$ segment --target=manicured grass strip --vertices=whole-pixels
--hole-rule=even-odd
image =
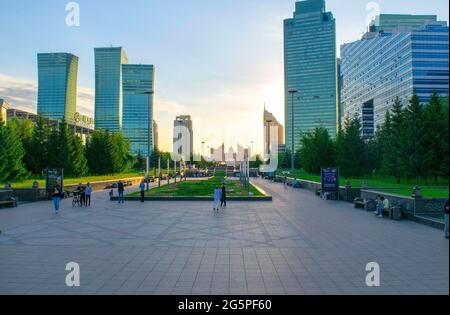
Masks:
[[[80,183],[84,183],[85,184],[89,182],[93,183],[94,182],[105,181],[125,179],[130,178],[134,178],[142,176],[138,173],[124,173],[122,174],[102,176],[92,176],[80,178],[66,179],[64,181],[64,185],[72,185]],[[12,183],[12,188],[31,188],[33,184],[34,180],[30,179],[25,181],[20,182]],[[37,180],[39,187],[44,188],[45,186],[45,180]]]
[[[425,198],[448,198],[449,196],[449,190],[444,188],[424,188],[426,189],[421,189],[422,195]],[[410,197],[412,194],[412,189],[394,189],[390,190],[383,190],[389,193]]]
[[[152,189],[146,193],[146,196],[151,197],[212,197],[215,188],[221,186],[224,181],[224,174],[217,172],[215,177],[207,180],[180,182],[176,184],[172,184]],[[227,188],[227,196],[232,197],[259,196],[263,196],[263,194],[252,185],[250,187],[250,194],[243,186],[239,180],[225,180],[225,184]],[[141,193],[137,192],[129,195],[130,196],[137,196]]]

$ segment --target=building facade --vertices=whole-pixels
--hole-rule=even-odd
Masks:
[[[122,65],[128,64],[128,58],[122,47],[112,47],[110,48],[95,48],[95,128],[113,132],[117,132],[122,129],[123,109],[123,96],[122,83],[123,79],[122,74]]]
[[[1,120],[5,125],[7,121],[7,111],[9,107],[8,103],[3,99],[0,99],[0,116]]]
[[[181,154],[184,150],[185,154],[189,152],[191,157],[193,155],[194,149],[193,144],[194,146],[193,137],[194,137],[193,132],[193,123],[190,115],[184,115],[182,116],[178,116],[174,122],[174,128],[180,127],[184,127],[189,133],[189,139],[185,139],[181,142],[184,143],[189,143],[190,147],[189,149],[184,149],[181,144],[178,150],[175,150],[175,143],[179,142],[183,137],[184,136],[180,133],[175,132],[174,134],[174,153],[176,153]]]
[[[274,115],[266,110],[264,110],[264,147],[264,153],[270,154],[273,149],[271,145],[272,139],[277,141],[277,149],[284,144],[284,129],[283,125],[278,122]],[[277,135],[272,135],[272,132],[275,128]]]
[[[154,148],[153,128],[154,80],[155,74],[153,65],[137,65],[125,64],[122,66],[123,84],[123,104],[122,127],[124,135],[131,143],[131,150],[133,154],[138,155],[147,156],[151,154]]]
[[[376,128],[384,122],[386,112],[390,110],[398,96],[404,106],[408,105],[409,100],[414,93],[418,95],[423,103],[429,101],[431,94],[435,91],[443,96],[448,96],[449,86],[449,58],[448,27],[446,22],[428,21],[419,28],[414,22],[408,29],[403,19],[399,19],[401,27],[392,32],[370,32],[364,35],[363,39],[349,44],[344,44],[341,48],[342,100],[343,116],[347,117],[357,115],[362,118],[363,132],[365,139],[373,136]],[[393,21],[389,20],[391,26]]]
[[[38,63],[38,89],[37,112],[44,117],[50,119],[62,120],[64,117],[69,123],[74,123],[73,118],[76,112],[77,92],[78,57],[68,53],[42,53],[37,55]]]
[[[398,14],[380,14],[372,21],[369,27],[369,32],[377,32],[375,33],[384,32],[391,32],[409,28],[418,29],[422,27],[426,22],[432,22],[437,21],[437,15],[420,15]]]
[[[158,125],[156,121],[157,120],[153,120],[153,144],[155,149],[158,150],[159,150],[159,134]]]
[[[336,36],[336,24],[332,12],[326,12],[325,0],[308,0],[297,2],[293,18],[284,21],[284,53],[285,75],[285,114],[286,142],[288,149],[292,147],[293,140],[296,152],[300,146],[300,137],[302,133],[310,132],[317,127],[323,127],[327,129],[332,137],[336,137],[338,116],[337,93]],[[292,96],[288,91],[294,89],[298,92]],[[295,128],[292,133],[292,124]]]

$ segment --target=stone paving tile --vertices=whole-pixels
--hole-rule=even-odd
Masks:
[[[274,197],[273,203],[232,203],[220,214],[211,213],[209,203],[127,203],[123,206],[108,201],[105,193],[94,194],[95,209],[72,209],[69,200],[64,200],[61,215],[54,218],[49,202],[22,205],[16,209],[0,210],[0,289],[0,294],[155,294],[192,295],[227,294],[251,295],[318,294],[334,295],[349,294],[449,294],[449,246],[440,231],[408,221],[396,222],[376,219],[369,213],[355,209],[348,203],[323,201],[307,191],[286,189],[281,185],[258,181],[259,185]],[[381,288],[370,288],[365,285],[366,265],[370,262],[378,262],[381,268]],[[81,288],[68,288],[65,284],[67,262],[78,262],[81,268]]]

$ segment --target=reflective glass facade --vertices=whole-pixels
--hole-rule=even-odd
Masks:
[[[69,123],[73,123],[76,111],[77,91],[78,61],[78,57],[67,53],[46,53],[37,55],[38,63],[38,91],[37,112],[46,118],[58,120],[65,118]]]
[[[294,136],[295,152],[299,149],[301,133],[311,131],[317,127],[325,127],[332,137],[336,136],[338,114],[337,93],[336,37],[336,25],[332,13],[325,11],[325,0],[309,0],[296,2],[296,10],[293,18],[284,21],[284,52],[285,74],[285,118],[286,142],[287,148],[292,149],[292,125],[294,125]],[[288,89],[294,89],[299,90],[292,101],[292,96],[288,93]]]
[[[123,112],[122,129],[126,138],[130,140],[132,153],[136,155],[140,153],[143,156],[147,156],[154,149],[153,126],[153,107],[154,99],[153,94],[149,95],[144,93],[154,92],[154,67],[151,65],[122,65],[123,83]],[[148,149],[150,144],[150,152]]]
[[[364,132],[367,137],[371,136],[378,125],[383,123],[387,111],[391,109],[394,102],[398,96],[405,107],[414,92],[419,96],[422,102],[428,102],[432,92],[437,91],[440,95],[447,96],[449,89],[448,28],[446,22],[431,22],[425,24],[422,29],[387,33],[367,33],[363,39],[352,43],[343,45],[341,49],[342,98],[343,116],[350,116],[357,114],[363,118]]]
[[[128,63],[128,59],[124,50],[121,47],[113,48],[95,48],[95,128],[98,129],[108,130],[112,132],[117,132],[121,130],[122,126],[123,105],[122,88],[122,65]]]
[[[380,31],[388,32],[392,32],[404,28],[420,29],[426,22],[432,22],[437,21],[437,15],[418,15],[396,14],[382,14],[377,16],[371,24],[369,30],[371,32],[382,32]]]

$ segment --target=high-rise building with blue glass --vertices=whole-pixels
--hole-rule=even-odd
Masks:
[[[147,156],[151,153],[154,147],[153,124],[153,107],[154,99],[153,95],[154,85],[154,65],[136,65],[126,64],[122,66],[123,84],[123,110],[122,129],[126,138],[130,140],[132,153],[136,155]]]
[[[95,48],[95,128],[116,132],[120,131],[122,128],[123,102],[122,79],[122,65],[128,63],[128,58],[122,47],[113,47],[109,48]]]
[[[284,53],[285,75],[285,110],[286,146],[291,150],[293,140],[295,152],[300,148],[300,137],[302,133],[310,132],[319,126],[327,129],[332,137],[336,137],[338,116],[337,83],[336,34],[336,24],[332,12],[326,12],[325,0],[307,0],[296,2],[296,8],[293,18],[284,20]],[[296,94],[290,94],[288,90],[297,90]]]
[[[395,20],[391,17],[390,19],[376,18],[376,23],[378,32],[367,32],[362,39],[351,43],[342,45],[341,50],[342,99],[343,117],[356,115],[362,118],[363,132],[366,138],[373,136],[376,128],[384,122],[386,112],[390,110],[397,96],[405,107],[411,97],[415,92],[423,102],[427,102],[434,90],[442,96],[448,96],[449,90],[449,50],[448,34],[449,30],[446,22],[440,22],[431,16],[419,26],[417,21],[425,19],[422,15],[415,19],[409,15],[404,16],[396,15],[399,27],[395,28]]]
[[[37,112],[44,117],[50,119],[61,120],[64,118],[70,123],[74,122],[76,112],[77,90],[78,62],[78,57],[68,53],[41,53],[37,55],[38,63],[38,91]]]

